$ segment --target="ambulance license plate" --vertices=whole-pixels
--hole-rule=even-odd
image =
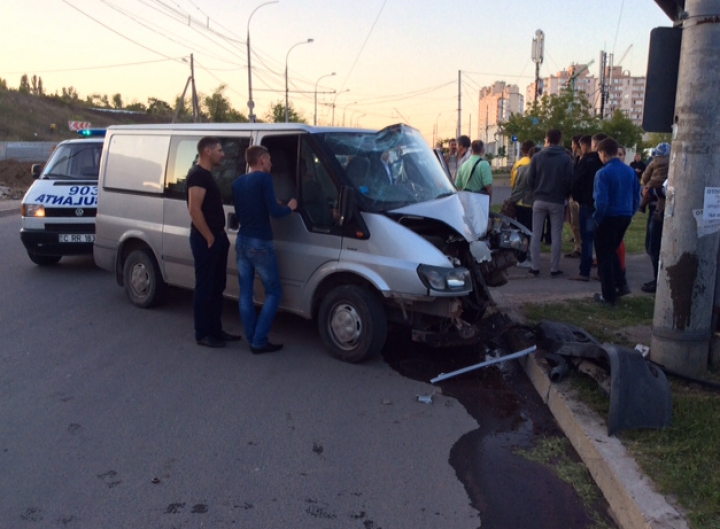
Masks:
[[[59,234],[59,243],[93,243],[95,238],[94,234]]]

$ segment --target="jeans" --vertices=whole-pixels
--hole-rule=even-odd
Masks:
[[[272,240],[265,240],[238,235],[236,245],[240,289],[239,310],[248,343],[253,347],[265,347],[268,343],[268,335],[274,319],[277,313],[282,295],[278,263]],[[266,299],[258,318],[253,299],[254,281],[256,271],[262,282],[265,290]]]
[[[650,215],[647,228],[647,234],[646,243],[649,256],[650,256],[653,268],[654,280],[657,281],[659,266],[659,261],[664,220],[661,212],[659,215],[655,210]]]
[[[227,260],[229,248],[229,241],[224,231],[215,235],[215,241],[212,247],[208,248],[206,239],[198,232],[191,230],[190,239],[190,245],[194,260],[195,276],[195,286],[193,306],[194,314],[195,340],[200,340],[208,336],[219,338],[222,332],[222,322],[223,293],[226,286]]]
[[[590,276],[593,258],[593,254],[595,234],[595,222],[592,216],[594,208],[590,206],[580,205],[579,217],[580,229],[580,234],[582,243],[581,248],[581,256],[579,268],[579,274],[586,277]]]
[[[533,236],[531,246],[531,254],[533,269],[538,270],[540,265],[541,243],[542,232],[545,218],[549,216],[551,228],[551,264],[550,268],[551,272],[555,272],[559,270],[560,259],[562,248],[562,231],[564,222],[565,208],[564,204],[553,203],[539,200],[535,200],[533,206]]]
[[[632,218],[628,216],[620,216],[616,217],[605,217],[596,229],[595,238],[595,249],[598,262],[598,275],[600,276],[603,296],[608,302],[614,303],[617,298],[617,288],[626,285],[625,271],[620,267],[620,260],[617,251]]]

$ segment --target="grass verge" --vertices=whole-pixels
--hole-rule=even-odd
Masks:
[[[674,498],[686,513],[686,517],[692,529],[720,529],[720,394],[701,389],[697,385],[671,380],[673,399],[673,421],[671,426],[663,430],[638,430],[621,432],[618,436],[646,474],[655,482],[662,493]],[[599,306],[591,300],[573,300],[560,303],[522,305],[521,310],[531,324],[546,319],[562,321],[582,327],[602,341],[628,345],[623,328],[651,324],[654,298],[629,296],[621,299],[615,310]],[[572,378],[581,398],[602,417],[606,417],[609,404],[608,398],[590,378],[574,373]]]

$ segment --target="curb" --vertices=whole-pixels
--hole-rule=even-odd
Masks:
[[[0,218],[5,217],[16,215],[20,215],[21,200],[0,200]]]
[[[17,209],[8,209],[6,210],[0,209],[0,218],[5,217],[13,216],[15,215],[19,216],[20,214],[19,208]]]
[[[546,371],[533,354],[519,361],[532,383],[590,472],[592,477],[604,495],[620,527],[624,529],[686,529],[690,527],[680,513],[668,503],[664,496],[656,492],[654,483],[643,473],[617,437],[608,437],[604,423],[596,413],[574,397],[574,393],[568,382],[551,383]]]

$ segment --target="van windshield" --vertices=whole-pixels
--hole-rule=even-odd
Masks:
[[[446,175],[432,151],[418,131],[405,125],[394,125],[377,132],[332,132],[320,134],[320,141],[345,172],[346,181],[357,190],[361,207],[368,211],[381,212],[435,199],[456,193],[456,189]]]
[[[63,144],[59,145],[53,153],[44,170],[42,178],[47,179],[59,179],[98,180],[99,165],[103,142],[89,142],[71,143]]]

